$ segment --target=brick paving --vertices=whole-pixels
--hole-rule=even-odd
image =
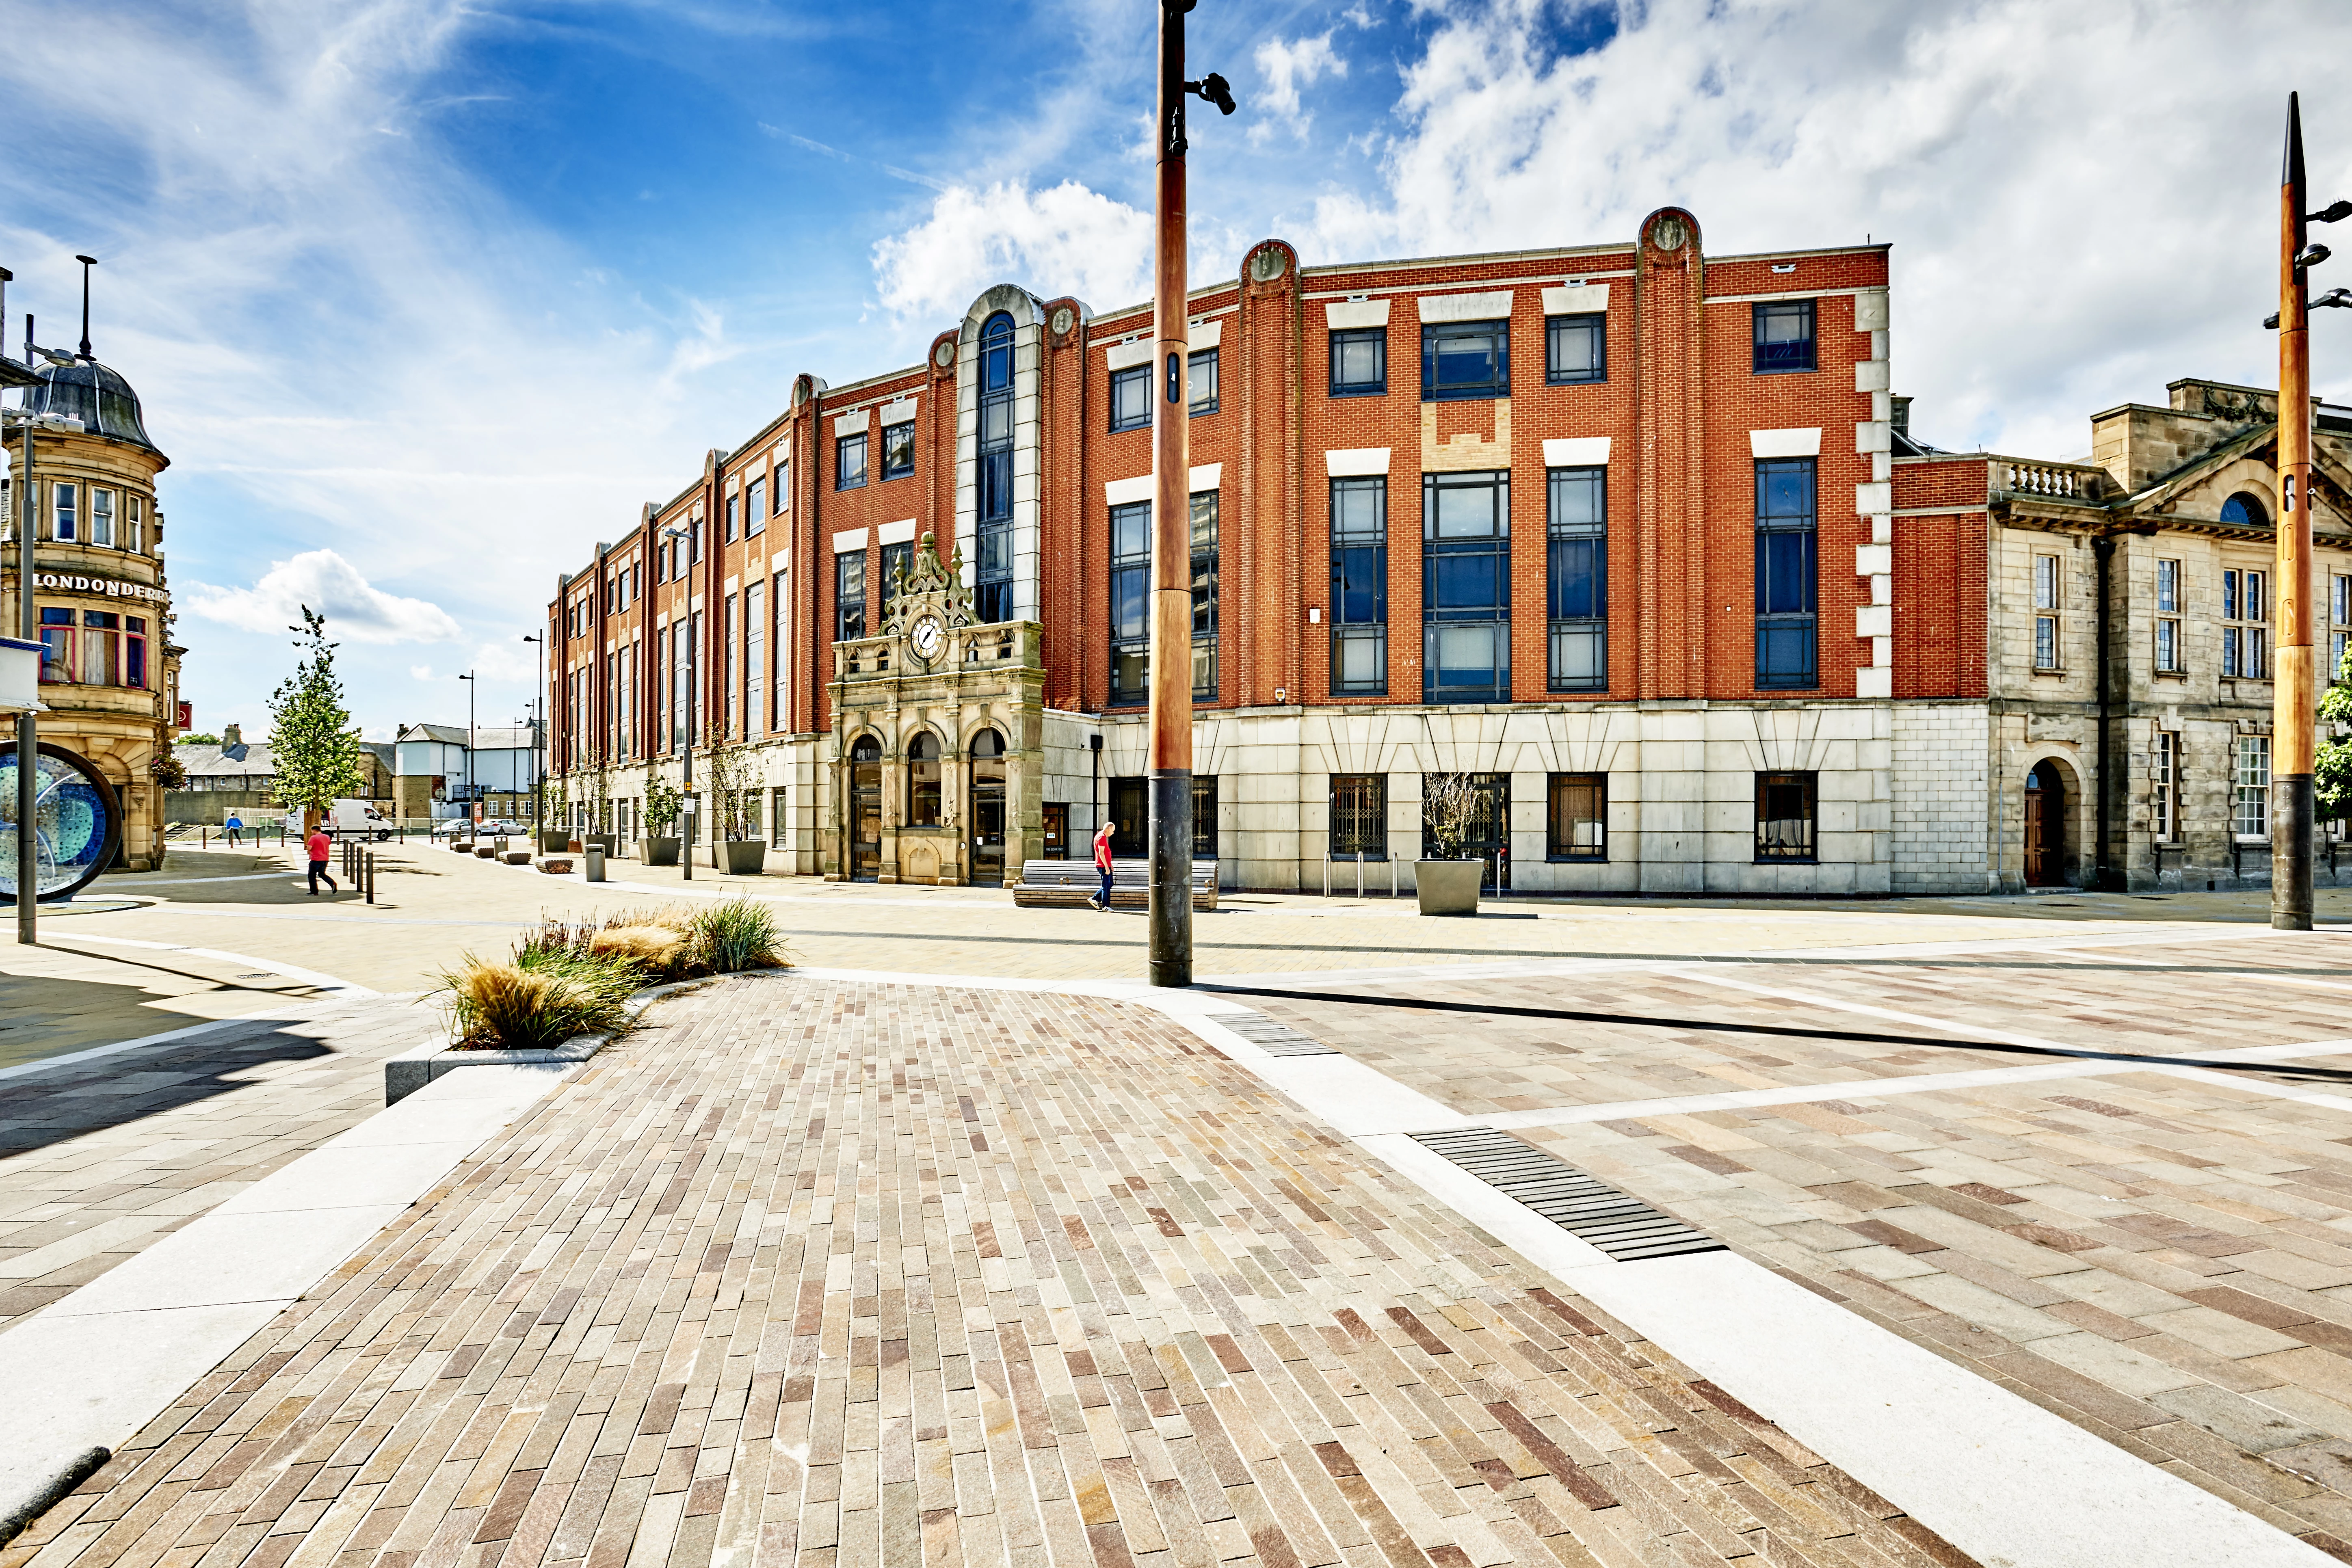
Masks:
[[[2049,1058],[1929,1043],[1910,1026],[1649,973],[1412,985],[1412,995],[1474,1007],[1570,1010],[1607,1020],[1419,1011],[1338,1001],[1252,998],[1271,1014],[1471,1114],[1570,1105],[1625,1107],[1608,1120],[1523,1129],[1528,1141],[1693,1223],[1812,1289],[2352,1563],[2352,1053],[2227,1077],[2336,1096],[2334,1104],[2280,1098],[2224,1083],[2142,1073],[2019,1082],[1872,1099],[1865,1089],[1804,1104],[1645,1115],[1642,1100],[1766,1087],[1897,1080],[1919,1074],[2049,1064]],[[1973,1027],[2014,1030],[2105,1051],[2177,1054],[2346,1035],[2345,992],[2291,984],[2352,963],[2352,941],[2137,948],[2121,963],[2077,953],[2047,968],[1839,966],[1737,971],[1739,980],[1952,1019],[1959,1040]],[[1747,1021],[1754,1032],[1685,1026]]]
[[[235,1023],[182,1041],[0,1079],[0,1327],[105,1273],[129,1257],[383,1107],[382,1059],[417,1044],[429,1019],[424,1010],[395,998],[342,1004],[304,1021]]]
[[[1566,1295],[1157,1013],[1106,1001],[772,977],[716,984],[668,1002],[148,1426],[107,1468],[0,1554],[0,1564],[380,1564],[386,1568],[814,1564],[1413,1564],[1965,1563],[1949,1545],[1587,1303]]]

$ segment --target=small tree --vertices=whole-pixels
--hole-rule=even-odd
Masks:
[[[1423,785],[1424,856],[1430,859],[1458,860],[1469,858],[1466,851],[1479,815],[1482,793],[1473,776],[1463,773],[1424,773]]]
[[[275,769],[274,799],[282,805],[301,810],[306,835],[335,798],[357,796],[364,787],[359,731],[352,726],[332,664],[337,645],[325,639],[323,616],[302,605],[303,625],[288,628],[300,635],[295,646],[306,654],[294,674],[278,687],[267,704],[272,716],[271,747]]]
[[[682,794],[664,778],[649,764],[645,787],[645,821],[650,837],[668,837],[668,830],[677,820],[682,805]]]
[[[2352,739],[2327,741],[2317,748],[2315,770],[2315,818],[2321,823],[2352,816]],[[2319,718],[2332,724],[2352,725],[2352,646],[2348,647],[2320,701]]]
[[[730,841],[742,841],[758,837],[757,785],[752,779],[744,746],[715,747],[709,756],[713,805],[721,837]]]

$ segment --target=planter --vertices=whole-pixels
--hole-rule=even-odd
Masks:
[[[758,875],[762,873],[767,845],[763,840],[726,840],[722,844],[725,872],[731,875]]]
[[[589,847],[600,848],[608,858],[617,854],[618,836],[612,833],[593,833],[582,836],[581,843],[583,849]]]
[[[539,847],[542,852],[563,852],[569,848],[569,833],[559,831],[542,831],[539,836]]]
[[[1424,915],[1475,915],[1484,867],[1479,861],[1416,860],[1416,889],[1420,912]]]
[[[662,867],[674,866],[678,863],[682,841],[679,837],[647,837],[640,840],[640,859],[648,867]]]
[[[578,1036],[553,1048],[529,1050],[455,1049],[449,1047],[445,1034],[437,1032],[418,1047],[384,1061],[384,1102],[388,1107],[447,1073],[467,1067],[501,1066],[570,1067],[586,1060],[609,1042],[612,1037],[597,1034]]]
[[[500,852],[492,845],[483,845],[476,847],[474,851],[478,858],[488,859],[494,859]]]

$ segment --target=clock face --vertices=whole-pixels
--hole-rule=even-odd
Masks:
[[[936,617],[926,616],[918,621],[912,629],[910,640],[916,651],[927,658],[935,656],[943,645],[945,629]]]

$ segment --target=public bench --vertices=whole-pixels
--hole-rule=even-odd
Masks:
[[[1013,890],[1016,906],[1027,908],[1081,908],[1100,890],[1099,873],[1088,860],[1025,860]],[[1149,861],[1140,859],[1113,860],[1113,908],[1146,909],[1149,904]],[[1214,910],[1217,898],[1217,862],[1213,859],[1194,859],[1192,870],[1193,909]]]

